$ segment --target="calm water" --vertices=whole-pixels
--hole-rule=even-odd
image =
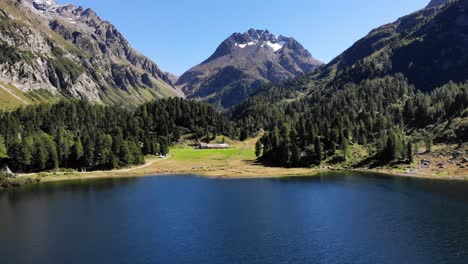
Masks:
[[[256,263],[468,263],[468,187],[467,183],[404,179],[378,176],[328,174],[322,177],[286,179],[232,180],[214,180],[188,176],[159,177],[46,184],[0,193],[0,263],[13,263]]]

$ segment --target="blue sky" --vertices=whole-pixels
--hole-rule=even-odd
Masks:
[[[429,0],[271,0],[237,0],[233,1],[217,0],[135,0],[131,1],[117,0],[57,0],[61,3],[71,3],[94,9],[102,18],[111,22],[119,29],[135,48],[155,61],[164,70],[178,75],[209,57],[221,42],[235,32],[244,32],[251,28],[260,29],[267,29],[274,34],[294,37],[299,41],[318,59],[328,62],[369,32],[373,28],[394,21],[399,17],[422,8],[428,4]]]

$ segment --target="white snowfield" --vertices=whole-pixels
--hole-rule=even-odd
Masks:
[[[33,0],[32,2],[39,5],[44,5],[50,7],[54,6],[58,6],[57,2],[54,0]]]
[[[54,5],[57,3],[53,0],[37,0],[34,2],[44,3],[48,5]]]
[[[274,52],[275,52],[283,48],[286,43],[285,41],[281,41],[273,43],[274,42],[269,41],[265,41],[260,44],[259,42],[235,43],[235,47],[236,46],[242,49],[246,48],[248,46],[252,46],[259,45],[263,48],[265,44],[271,48],[272,48]]]

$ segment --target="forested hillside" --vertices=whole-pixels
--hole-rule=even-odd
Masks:
[[[253,135],[261,128],[270,131],[261,139],[262,159],[272,164],[290,166],[308,166],[319,163],[323,160],[340,152],[339,159],[347,159],[349,145],[362,145],[379,162],[387,162],[395,160],[412,161],[413,144],[421,142],[429,146],[433,141],[459,144],[468,141],[468,84],[460,84],[450,83],[437,89],[430,93],[425,93],[417,90],[400,75],[361,81],[359,84],[350,83],[338,90],[318,91],[312,92],[301,98],[299,89],[291,91],[291,83],[269,89],[264,94],[260,94],[243,104],[232,114],[244,129],[244,135]],[[272,105],[271,101],[280,102]]]
[[[192,134],[196,139],[216,134],[234,135],[234,128],[224,115],[218,113],[216,109],[206,104],[187,101],[180,99],[164,99],[142,105],[134,112],[118,107],[103,106],[81,101],[63,101],[56,104],[44,104],[24,107],[12,112],[6,112],[0,113],[0,157],[14,172],[34,172],[60,168],[70,168],[91,170],[100,169],[109,169],[143,163],[145,155],[166,155],[171,144],[176,141],[184,134]]]

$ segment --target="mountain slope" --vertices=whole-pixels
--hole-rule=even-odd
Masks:
[[[156,64],[133,49],[120,32],[110,23],[102,20],[92,9],[85,9],[71,5],[58,5],[54,0],[4,0],[0,4],[0,82],[19,89],[34,101],[38,94],[48,94],[47,97],[76,98],[109,104],[118,104],[133,106],[155,98],[171,96],[182,96],[179,90],[175,89],[167,74],[161,71]]]
[[[366,78],[381,77],[391,74],[402,73],[417,89],[429,91],[446,83],[451,80],[458,82],[465,81],[468,63],[467,50],[467,36],[466,25],[467,15],[465,11],[467,1],[432,0],[426,8],[401,18],[395,22],[380,27],[374,30],[332,61],[313,77],[322,87],[330,84],[330,82],[341,84],[352,81],[356,83]]]
[[[314,58],[302,45],[293,38],[277,37],[266,30],[256,30],[252,29],[245,33],[235,33],[223,42],[217,49],[212,56],[205,61],[189,70],[180,77],[175,85],[182,87],[189,98],[198,98],[227,107],[234,106],[256,91],[266,83],[271,82],[275,83],[290,79],[312,71],[319,67],[322,63]]]

